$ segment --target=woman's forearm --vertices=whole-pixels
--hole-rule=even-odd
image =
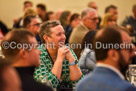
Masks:
[[[77,64],[76,65],[70,66],[69,65],[70,73],[70,78],[72,81],[76,81],[82,76],[82,72],[81,71]]]
[[[63,63],[62,59],[57,59],[55,62],[53,67],[52,70],[51,70],[54,75],[60,80],[61,76],[62,68],[62,61]]]

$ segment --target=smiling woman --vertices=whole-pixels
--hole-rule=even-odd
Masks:
[[[65,38],[65,33],[63,28],[58,21],[46,21],[41,27],[40,32],[40,36],[43,44],[44,42],[46,46],[49,43],[53,44],[54,42],[55,44],[55,48],[51,47],[48,47],[43,45],[39,46],[39,49],[41,52],[40,58],[41,62],[41,66],[37,68],[36,67],[34,78],[35,76],[35,79],[42,82],[45,78],[43,78],[43,77],[47,77],[48,81],[51,82],[51,86],[54,88],[60,89],[65,88],[71,88],[75,87],[75,83],[82,77],[82,73],[81,72],[78,64],[77,61],[78,60],[76,56],[72,50],[67,47],[64,47],[66,36]],[[42,76],[42,79],[41,77]]]

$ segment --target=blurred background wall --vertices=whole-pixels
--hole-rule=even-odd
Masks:
[[[17,18],[23,15],[23,2],[26,0],[0,0],[0,20],[1,20],[10,28],[12,28],[13,23],[13,19]],[[80,13],[81,13],[82,10],[87,7],[88,2],[93,1],[93,0],[31,0],[33,2],[34,6],[35,9],[36,4],[40,3],[44,3],[47,7],[47,10],[50,10],[55,11],[60,9],[65,10],[69,10],[73,12]],[[121,21],[127,16],[132,14],[132,13],[131,9],[134,4],[136,4],[136,0],[94,0],[95,1],[98,5],[98,12],[101,17],[104,15],[104,11],[107,6],[112,4],[118,7],[119,14],[119,18],[118,23],[119,25]]]

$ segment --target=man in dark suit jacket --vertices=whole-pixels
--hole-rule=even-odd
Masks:
[[[97,61],[97,65],[95,70],[79,82],[76,88],[76,91],[136,91],[136,88],[130,84],[130,83],[125,80],[125,77],[124,77],[129,64],[130,64],[131,60],[130,58],[134,55],[134,46],[132,46],[131,42],[131,40],[128,34],[121,29],[113,27],[107,27],[99,31],[98,32],[95,37],[94,44],[95,52]],[[131,45],[131,46],[128,47],[128,45]],[[107,44],[107,48],[106,46]],[[110,46],[111,45],[113,46]]]

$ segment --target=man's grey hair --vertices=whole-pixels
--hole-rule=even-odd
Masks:
[[[89,12],[96,12],[96,10],[92,8],[87,8],[83,10],[81,14],[81,18],[83,19],[88,13]]]

